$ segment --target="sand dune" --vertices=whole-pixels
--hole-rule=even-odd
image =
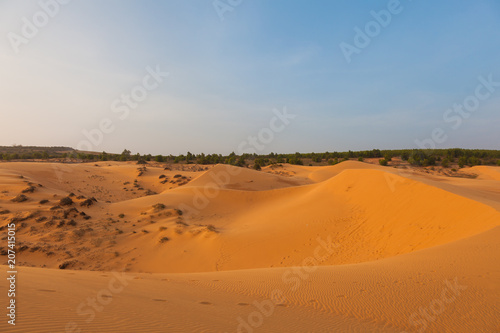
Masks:
[[[158,274],[78,272],[25,268],[20,270],[23,277],[19,299],[23,304],[23,312],[29,313],[12,332],[45,332],[64,331],[66,325],[93,332],[110,330],[128,332],[148,331],[153,332],[270,332],[282,331],[299,332],[305,331],[320,332],[495,332],[499,330],[497,314],[500,309],[498,281],[500,273],[495,264],[500,248],[497,240],[500,235],[500,229],[496,228],[476,236],[437,247],[374,262],[339,266],[280,268],[189,274]],[[100,312],[87,304],[88,299],[100,298]]]
[[[500,167],[480,166],[476,166],[469,168],[467,171],[474,174],[478,174],[478,178],[480,179],[493,180],[500,181]]]
[[[285,177],[285,176],[261,172],[249,169],[241,168],[225,165],[217,165],[212,169],[201,175],[190,183],[190,186],[213,187],[246,191],[261,191],[296,186],[311,183],[305,179],[299,179],[296,177]]]
[[[499,270],[495,269],[498,253],[500,190],[496,167],[476,167],[466,170],[480,175],[475,179],[446,177],[415,170],[403,170],[352,161],[328,167],[274,166],[258,171],[222,165],[213,167],[145,165],[114,162],[70,165],[71,172],[59,173],[63,167],[46,163],[0,163],[0,227],[5,234],[5,224],[17,221],[18,265],[44,268],[21,267],[20,298],[23,305],[16,332],[44,332],[63,331],[67,322],[74,322],[85,331],[109,331],[188,332],[254,331],[371,332],[493,332],[498,329]],[[106,304],[93,320],[84,322],[90,316],[76,312],[79,304],[107,286],[113,277],[111,271],[124,271],[132,278],[124,290],[100,299]],[[251,315],[260,308],[259,304],[272,304],[272,315]],[[282,290],[282,299],[269,303],[273,290]],[[452,297],[449,285],[464,286]],[[64,299],[65,304],[54,317],[55,307]]]
[[[332,166],[322,167],[318,167],[312,170],[307,177],[316,182],[321,182],[329,179],[337,175],[345,170],[356,170],[361,169],[378,170],[382,170],[386,172],[390,172],[390,169],[388,168],[366,163],[354,161],[346,161]]]

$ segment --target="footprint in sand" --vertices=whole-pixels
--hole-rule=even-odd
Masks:
[[[243,306],[247,306],[250,304],[248,303],[239,303],[236,305]]]
[[[47,292],[56,292],[56,290],[42,289],[38,289],[38,291]]]
[[[207,301],[202,301],[200,302],[199,303],[199,304],[208,305],[212,305],[212,303]]]
[[[154,301],[162,302],[166,302],[166,300],[164,299],[151,299]]]

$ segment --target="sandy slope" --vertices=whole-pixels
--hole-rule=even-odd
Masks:
[[[340,266],[281,268],[190,274],[120,274],[91,272],[65,271],[26,268],[21,270],[19,324],[15,332],[63,332],[68,323],[73,323],[86,332],[120,331],[125,332],[239,332],[292,332],[497,332],[500,328],[498,321],[500,291],[498,285],[500,271],[496,262],[500,248],[497,240],[500,235],[500,229],[496,228],[477,236],[437,247],[374,262]],[[87,303],[90,297],[102,300],[96,311]]]
[[[475,166],[467,170],[467,171],[473,174],[478,174],[478,178],[480,179],[493,180],[500,181],[500,168],[498,167],[484,166]]]
[[[88,324],[76,311],[79,304],[110,284],[111,273],[22,268],[20,284],[19,332],[44,332],[63,331],[67,322],[73,321],[86,331],[165,332],[202,332],[239,331],[342,332],[495,332],[498,328],[499,271],[497,267],[500,214],[500,182],[496,177],[499,167],[477,167],[466,170],[480,175],[475,179],[454,178],[424,173],[420,170],[403,170],[350,161],[328,167],[282,166],[266,167],[262,172],[220,165],[213,167],[147,165],[145,170],[132,163],[103,162],[70,166],[71,171],[60,173],[61,166],[45,163],[0,163],[0,228],[13,219],[17,220],[18,260],[21,265],[56,268],[64,262],[68,269],[108,271],[124,270],[134,278],[123,291],[100,300],[114,300]],[[270,316],[254,314],[256,301],[264,305],[275,289],[284,293]],[[456,298],[448,292],[446,280],[468,288],[457,289]],[[71,191],[73,204],[53,209]],[[32,186],[25,194],[28,201],[17,203],[9,200]],[[98,201],[88,207],[79,205],[92,196]],[[264,323],[257,328],[247,323],[249,317]],[[65,299],[58,316],[53,315],[56,304]]]

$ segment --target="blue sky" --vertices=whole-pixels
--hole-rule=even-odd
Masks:
[[[1,104],[0,145],[62,145],[76,147],[86,140],[94,151],[120,152],[125,148],[141,153],[168,154],[211,152],[226,154],[236,150],[240,143],[268,128],[275,110],[285,110],[297,116],[258,152],[317,152],[373,149],[418,148],[416,140],[432,139],[438,148],[456,147],[500,149],[500,86],[494,89],[456,129],[442,118],[446,110],[474,95],[481,76],[500,83],[500,3],[496,1],[399,1],[352,1],[244,0],[219,0],[230,10],[223,12],[223,21],[211,0],[130,1],[124,0],[74,0],[62,5],[54,0],[28,1],[0,0],[0,98]],[[121,120],[112,109],[113,102],[142,83],[148,68],[158,68],[170,74]],[[379,13],[397,5],[398,13],[391,14],[391,21],[370,37],[370,43],[347,61],[340,47],[343,42],[355,46],[355,27],[365,32],[366,25],[375,20],[370,11]],[[40,25],[36,34],[28,38],[22,34],[26,20]],[[110,122],[112,130],[95,134],[103,119]],[[434,141],[431,133],[438,128],[444,132],[445,140]],[[94,144],[84,135],[94,133]],[[16,45],[19,36],[24,42]]]

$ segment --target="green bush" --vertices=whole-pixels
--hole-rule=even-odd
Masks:
[[[469,157],[467,161],[469,166],[471,166],[471,167],[476,165],[480,165],[481,164],[481,160],[476,157]]]
[[[388,164],[388,161],[385,159],[380,159],[379,161],[380,165],[385,166],[389,165]]]
[[[467,164],[467,157],[463,156],[459,158],[458,163],[459,167],[462,168]]]

